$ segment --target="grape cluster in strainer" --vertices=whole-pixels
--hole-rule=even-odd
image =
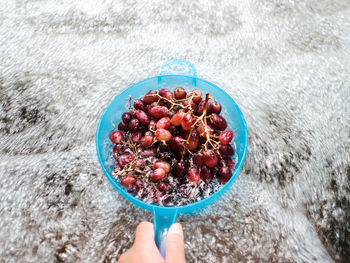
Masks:
[[[182,87],[177,87],[172,93],[169,89],[151,90],[142,98],[135,99],[129,98],[128,111],[122,114],[122,120],[118,125],[118,130],[112,131],[109,137],[114,146],[113,155],[116,161],[113,174],[120,183],[125,187],[128,192],[149,203],[168,206],[175,206],[182,205],[197,201],[210,195],[216,191],[231,178],[235,163],[232,158],[235,152],[231,144],[234,134],[232,130],[228,129],[226,120],[220,114],[222,108],[220,103],[207,92],[203,98],[202,92],[197,89],[188,92]]]

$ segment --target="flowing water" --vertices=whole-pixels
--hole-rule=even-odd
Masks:
[[[179,217],[185,229],[186,255],[188,262],[350,262],[350,252],[350,2],[346,0],[307,0],[301,1],[263,0],[231,1],[100,1],[86,0],[74,1],[2,0],[0,7],[0,262],[116,262],[118,256],[132,244],[135,227],[142,220],[151,220],[151,215],[129,204],[108,183],[97,161],[94,138],[99,117],[110,100],[125,87],[144,78],[157,74],[160,65],[171,58],[185,58],[196,66],[200,77],[215,83],[229,93],[241,108],[248,124],[249,146],[246,162],[233,187],[212,207],[198,215]]]

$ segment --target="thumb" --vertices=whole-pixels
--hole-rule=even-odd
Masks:
[[[183,232],[181,224],[177,223],[174,223],[169,229],[167,237],[166,246],[166,262],[169,263],[185,263],[184,245]]]
[[[135,237],[134,245],[136,246],[145,245],[151,245],[154,243],[155,246],[154,239],[154,233],[153,224],[149,222],[145,222],[145,221],[139,224],[136,230]]]
[[[124,262],[162,262],[164,261],[161,255],[158,250],[158,249],[154,240],[154,227],[152,223],[146,222],[141,222],[138,226],[136,230],[135,239],[134,244],[130,250],[134,252],[130,254],[133,256]]]

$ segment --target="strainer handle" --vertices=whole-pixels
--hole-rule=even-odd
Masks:
[[[155,208],[153,211],[154,223],[155,241],[158,248],[163,258],[165,258],[166,250],[166,239],[168,231],[171,225],[175,223],[176,221],[178,211],[176,209],[174,210],[170,210],[166,208],[160,209]]]
[[[197,77],[197,72],[194,66],[194,65],[187,61],[182,59],[174,59],[166,62],[161,66],[160,70],[159,75],[184,75],[193,77]]]

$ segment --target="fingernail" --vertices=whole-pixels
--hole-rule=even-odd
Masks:
[[[169,234],[177,234],[181,236],[182,238],[183,236],[183,232],[181,224],[177,223],[173,224],[169,229],[168,235]]]

